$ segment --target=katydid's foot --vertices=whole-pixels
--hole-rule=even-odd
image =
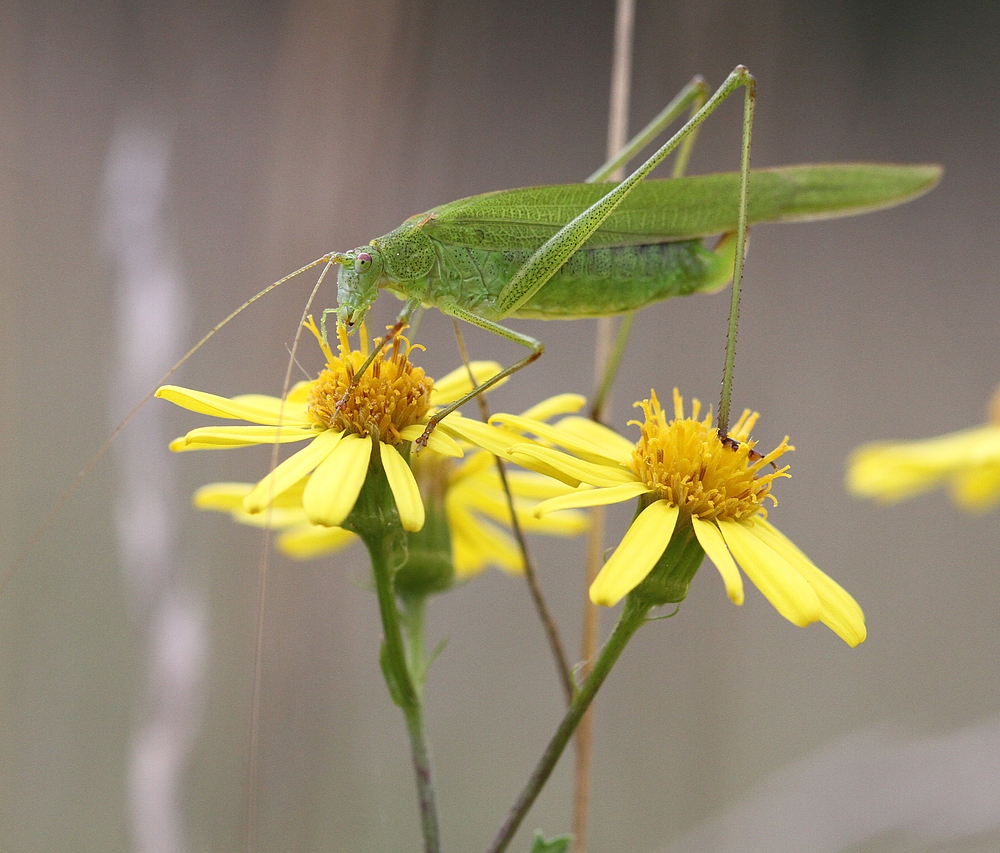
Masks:
[[[415,442],[418,452],[426,447],[430,436],[438,424],[438,421],[431,419],[428,423],[423,432],[416,440]]]

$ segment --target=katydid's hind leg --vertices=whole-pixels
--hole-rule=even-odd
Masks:
[[[648,125],[623,147],[621,151],[588,178],[587,183],[609,179],[620,180],[622,171],[630,159],[657,136],[687,108],[691,119],[702,108],[710,93],[704,78],[697,74]],[[632,311],[625,315],[619,324],[591,405],[591,418],[600,421],[626,347],[636,312]],[[683,176],[697,137],[697,129],[685,138],[677,152],[671,174],[675,178]],[[609,317],[599,319],[599,337],[606,338],[610,336],[613,319]]]
[[[560,229],[526,260],[499,293],[496,304],[499,320],[511,314],[527,302],[590,237],[643,179],[700,126],[703,121],[727,98],[740,87],[747,91],[744,119],[744,150],[740,207],[740,231],[745,234],[746,212],[746,189],[748,182],[749,144],[749,129],[752,119],[754,80],[745,67],[739,65],[700,109],[662,146],[624,181],[611,189],[608,193]],[[743,266],[739,263],[734,275],[737,282]]]
[[[704,79],[698,74],[686,85],[650,123],[637,134],[611,159],[606,162],[587,178],[585,182],[592,183],[610,180],[617,169],[623,167],[687,110],[694,116],[707,100],[709,89]],[[678,177],[685,170],[696,135],[693,131],[683,142],[677,156],[673,176]]]
[[[741,150],[740,181],[740,193],[730,311],[724,369],[718,419],[718,432],[727,436],[731,401],[742,277],[747,245],[747,220],[751,143],[756,86],[754,77],[743,67],[745,79],[744,117]]]
[[[483,318],[457,306],[450,305],[442,309],[447,314],[526,347],[532,351],[528,355],[505,368],[479,385],[462,397],[436,413],[429,421],[423,433],[416,441],[417,447],[425,447],[429,437],[440,421],[466,403],[500,382],[538,359],[544,351],[544,344],[533,337],[519,333],[506,327]]]

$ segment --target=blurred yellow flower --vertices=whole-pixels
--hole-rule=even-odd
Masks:
[[[770,491],[775,479],[788,476],[787,466],[779,469],[772,463],[791,448],[786,437],[775,450],[761,456],[749,436],[759,416],[746,410],[724,439],[712,425],[711,414],[699,421],[700,403],[693,399],[691,417],[684,418],[683,399],[674,389],[674,419],[668,421],[654,393],[649,400],[637,404],[644,412],[640,439],[634,444],[611,430],[580,418],[567,418],[551,427],[511,415],[496,415],[491,421],[568,449],[569,454],[538,444],[516,445],[509,453],[520,465],[557,477],[578,488],[571,494],[542,502],[535,513],[613,503],[639,498],[642,509],[590,588],[590,598],[597,604],[612,607],[647,577],[678,530],[690,524],[700,545],[719,571],[731,601],[741,605],[745,593],[736,562],[782,616],[800,627],[821,620],[852,647],[866,639],[863,612],[851,596],[824,573],[766,519],[765,498],[777,503]]]
[[[510,532],[510,514],[493,456],[485,452],[473,453],[461,461],[424,450],[410,459],[425,504],[430,507],[442,498],[451,541],[455,578],[460,581],[472,577],[491,565],[513,573],[522,573],[523,567],[520,551]],[[252,515],[243,508],[243,500],[255,487],[250,483],[213,483],[200,488],[193,497],[197,508],[229,513],[237,522],[259,526],[269,525],[279,531],[276,540],[278,549],[293,559],[312,559],[340,551],[358,537],[340,527],[327,527],[310,523],[302,505],[305,480],[276,498],[269,513]],[[571,536],[582,532],[587,522],[581,513],[564,513],[545,519],[538,519],[531,510],[542,500],[566,493],[569,489],[561,483],[531,472],[512,471],[507,474],[519,523],[524,531],[557,536]]]
[[[989,422],[985,425],[923,440],[873,443],[861,446],[851,456],[848,463],[847,489],[856,496],[872,498],[884,503],[898,502],[942,486],[947,486],[955,503],[963,510],[985,512],[1000,503],[1000,388],[990,404]]]

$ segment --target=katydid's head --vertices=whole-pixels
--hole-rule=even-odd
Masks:
[[[369,245],[344,253],[337,253],[331,256],[331,262],[341,264],[338,276],[338,322],[350,329],[361,322],[378,295],[378,283],[382,275],[383,265],[381,252],[375,245]]]

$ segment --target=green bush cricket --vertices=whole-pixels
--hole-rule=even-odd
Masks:
[[[621,154],[589,179],[601,180],[690,106],[694,115],[660,148],[619,185],[584,183],[500,191],[458,200],[412,217],[391,232],[349,252],[332,252],[308,266],[339,264],[337,321],[350,327],[360,322],[382,289],[390,290],[406,303],[386,341],[401,329],[422,304],[526,346],[531,352],[484,383],[475,392],[436,414],[419,444],[439,420],[478,393],[539,358],[543,343],[501,324],[508,318],[574,319],[626,313],[673,296],[717,291],[733,280],[733,299],[720,414],[720,433],[726,433],[734,356],[735,326],[748,225],[761,222],[800,221],[851,215],[898,204],[929,190],[940,178],[941,167],[862,164],[807,165],[751,172],[749,166],[755,82],[745,67],[739,65],[709,100],[704,100],[704,85],[696,78]],[[740,172],[648,181],[648,174],[682,143],[690,144],[699,125],[730,95],[741,87],[746,90]],[[702,245],[703,237],[724,235],[711,250]]]
[[[232,318],[270,291],[311,268],[326,265],[309,301],[309,305],[331,265],[339,265],[337,322],[359,324],[383,287],[407,301],[383,345],[402,328],[422,303],[525,346],[530,353],[485,382],[476,391],[436,415],[428,428],[472,397],[540,357],[543,343],[501,324],[508,318],[573,319],[621,314],[673,296],[720,290],[731,278],[734,284],[719,429],[726,433],[735,339],[735,321],[748,224],[803,221],[859,214],[903,203],[930,190],[943,172],[938,165],[829,164],[796,166],[750,172],[749,163],[755,82],[747,69],[739,65],[710,99],[701,78],[695,78],[621,153],[582,183],[498,191],[455,201],[411,218],[390,233],[350,252],[327,254],[262,289],[210,329],[156,384],[160,385]],[[646,176],[674,150],[679,152],[674,174],[682,172],[699,126],[727,97],[741,87],[746,90],[740,172],[647,181]],[[61,508],[132,417],[153,394],[155,387],[130,411],[60,497],[0,581],[2,590]],[[620,184],[597,184],[638,152],[689,108],[693,115],[662,147]],[[703,245],[704,237],[723,235],[711,249]]]

